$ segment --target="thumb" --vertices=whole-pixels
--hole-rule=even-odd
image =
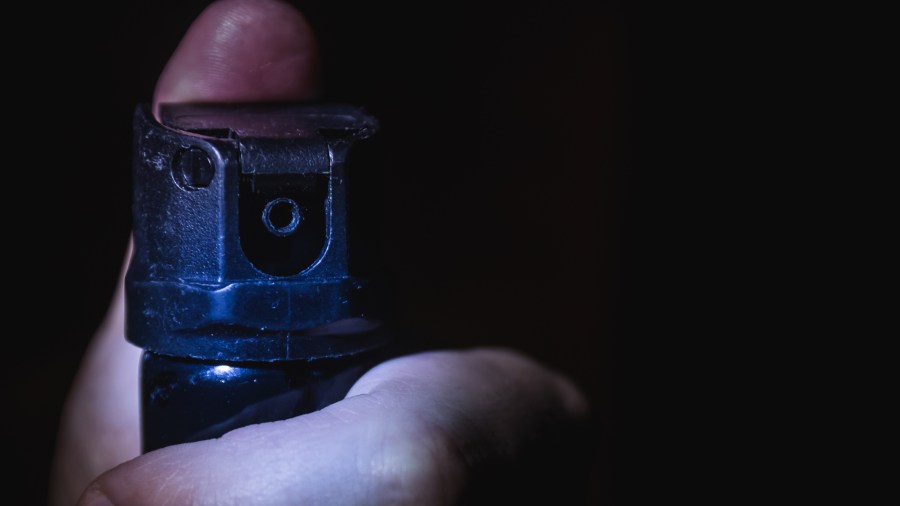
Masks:
[[[317,411],[287,420],[252,425],[234,430],[217,439],[164,447],[124,463],[99,477],[84,494],[79,506],[180,504],[205,505],[233,504],[274,506],[302,504],[366,505],[411,504],[492,504],[496,495],[502,503],[519,504],[533,501],[542,487],[550,491],[554,499],[569,505],[565,489],[574,489],[568,481],[572,445],[584,445],[577,432],[589,409],[578,388],[567,379],[531,359],[512,350],[479,348],[465,351],[437,351],[398,357],[374,367],[356,383],[345,399]],[[510,468],[509,477],[496,468]]]
[[[183,38],[158,80],[154,95],[154,106],[169,102],[234,102],[297,101],[312,98],[318,93],[318,50],[312,30],[301,14],[289,5],[275,0],[254,1],[248,0],[221,0],[212,4],[197,18]]]

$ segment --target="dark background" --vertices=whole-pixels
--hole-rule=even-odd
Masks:
[[[645,504],[673,498],[726,502],[763,495],[764,485],[790,482],[798,476],[774,452],[772,424],[797,406],[763,399],[762,385],[780,364],[752,361],[786,349],[780,335],[800,328],[773,324],[772,315],[794,315],[801,306],[788,295],[803,282],[798,271],[781,286],[773,266],[801,258],[789,250],[797,228],[767,227],[764,217],[794,190],[771,148],[793,142],[771,100],[794,67],[772,58],[759,73],[762,42],[774,34],[756,25],[747,33],[748,13],[684,7],[650,8],[646,2],[460,2],[411,6],[380,2],[297,0],[320,38],[326,98],[363,104],[382,121],[390,158],[388,170],[368,182],[379,198],[382,250],[396,282],[399,322],[424,339],[456,345],[513,346],[570,375],[590,397],[594,414],[588,445],[594,458],[589,504]],[[9,318],[24,320],[25,328],[8,332],[4,427],[22,476],[18,483],[23,503],[44,504],[57,420],[78,362],[110,299],[130,228],[131,115],[135,103],[150,100],[156,78],[179,39],[206,2],[164,0],[72,5],[15,15],[28,36],[8,44],[7,63],[14,113],[15,145],[25,160],[7,164],[7,199],[24,199],[9,212],[10,276],[23,278],[9,289],[16,301]]]

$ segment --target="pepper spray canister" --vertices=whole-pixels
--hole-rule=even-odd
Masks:
[[[137,106],[134,117],[133,200],[133,253],[126,277],[126,338],[144,350],[140,367],[143,452],[174,444],[217,437],[233,429],[251,424],[285,419],[319,409],[340,399],[366,370],[389,354],[393,340],[387,324],[386,295],[378,280],[358,275],[353,266],[369,264],[366,251],[353,247],[348,232],[354,214],[375,211],[349,207],[352,172],[367,170],[366,146],[378,129],[378,122],[360,108],[345,104],[163,104],[155,117],[148,103]]]

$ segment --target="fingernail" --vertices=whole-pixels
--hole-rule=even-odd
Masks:
[[[95,488],[91,488],[84,493],[81,499],[78,503],[78,506],[114,506],[107,496],[101,491]]]

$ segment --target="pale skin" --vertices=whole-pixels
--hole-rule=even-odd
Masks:
[[[140,455],[138,390],[139,350],[124,338],[124,298],[121,280],[105,319],[89,347],[68,398],[61,424],[51,490],[52,505],[193,505],[396,504],[427,505],[458,504],[469,495],[480,471],[515,461],[541,434],[564,433],[587,418],[586,399],[570,379],[513,350],[480,348],[461,351],[435,351],[396,358],[380,364],[365,374],[342,400],[322,410],[287,420],[250,426],[230,432],[218,439],[174,446]],[[318,91],[318,58],[315,37],[303,16],[292,7],[274,0],[226,0],[213,3],[194,22],[158,79],[153,102],[228,101],[288,101],[314,98]]]

